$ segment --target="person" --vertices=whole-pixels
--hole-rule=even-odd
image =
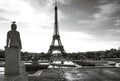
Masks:
[[[6,44],[5,48],[10,47],[22,49],[21,41],[20,37],[20,33],[15,29],[17,29],[17,25],[15,23],[17,22],[12,22],[11,26],[11,30],[9,32],[8,30],[7,37]]]

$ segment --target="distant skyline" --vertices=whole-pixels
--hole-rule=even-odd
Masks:
[[[59,29],[62,43],[66,52],[79,52],[94,51],[105,50],[109,49],[114,48],[118,49],[120,45],[120,0],[57,0],[58,6]],[[47,52],[52,41],[52,39],[54,28],[54,1],[56,0],[0,0],[0,49],[4,49],[4,47],[6,44],[6,37],[7,33],[10,29],[10,26],[12,21],[16,21],[17,27],[18,25],[17,29],[20,33],[22,42],[22,47],[23,47],[22,51],[35,52]]]

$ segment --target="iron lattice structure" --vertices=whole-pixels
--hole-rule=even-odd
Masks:
[[[47,53],[49,57],[53,52],[53,51],[57,51],[61,52],[62,56],[65,57],[66,57],[66,53],[67,54],[65,51],[60,39],[59,31],[58,24],[58,13],[57,12],[58,8],[56,3],[54,10],[55,10],[55,19],[54,28],[54,32],[52,42],[49,49]],[[55,40],[57,43],[57,45],[55,45]]]

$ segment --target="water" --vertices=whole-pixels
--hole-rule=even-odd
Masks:
[[[116,63],[115,66],[116,67],[120,67],[120,63]]]
[[[49,65],[49,63],[39,63],[37,64],[45,65]],[[31,65],[32,63],[32,62],[30,63],[26,63],[24,64]]]
[[[71,68],[73,68],[69,66],[74,66],[77,68],[77,67],[81,68],[83,66],[77,65],[78,64],[71,62],[73,61],[64,61],[63,66],[57,66],[58,65],[54,66],[50,64],[48,68]],[[59,64],[57,65],[61,64],[61,61],[53,61],[52,64]],[[65,64],[66,66],[67,67],[64,67]],[[68,66],[67,66],[67,65],[68,65]]]
[[[0,74],[4,74],[4,67],[0,67]]]

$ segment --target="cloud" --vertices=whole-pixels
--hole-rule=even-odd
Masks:
[[[63,4],[68,4],[66,5],[71,4],[72,0],[56,0],[59,2]]]
[[[24,21],[24,19],[22,20],[20,19],[23,18],[29,17],[27,16],[30,15],[32,12],[33,11],[31,6],[22,0],[18,1],[14,0],[10,1],[12,0],[3,0],[5,1],[0,0],[0,9],[4,11],[2,12],[0,12],[0,15],[3,17],[8,18],[8,19],[13,21],[14,20],[19,21]]]
[[[105,4],[97,6],[96,8],[98,8],[98,13],[97,13],[93,16],[96,18],[106,17],[110,17],[117,15],[118,12],[119,14],[120,8],[120,4],[116,3],[107,3],[109,4]],[[114,15],[114,14],[115,14],[116,15]]]
[[[78,23],[81,24],[94,24],[94,20],[93,22],[92,19],[88,19],[84,20],[79,20]]]
[[[115,26],[120,26],[120,19],[116,19],[115,22]]]
[[[119,16],[120,8],[120,4],[116,2],[117,0],[110,2],[109,1],[109,0],[105,2],[104,1],[104,5],[103,3],[98,3],[100,4],[94,7],[97,9],[95,13],[90,16],[90,18],[81,20],[78,20],[79,25],[83,26],[81,29],[81,30],[86,31],[88,32],[86,33],[88,33],[95,36],[97,38],[101,40],[101,39],[105,40],[114,41],[120,39],[119,36],[120,32],[118,32],[120,29],[118,26],[120,25],[119,22],[120,24],[120,14]]]
[[[2,17],[0,17],[0,23],[6,23],[11,20],[8,19],[3,17]]]
[[[91,46],[94,44],[93,48],[98,45],[98,46],[102,47],[104,44],[103,48],[111,47],[115,45],[116,41],[118,45],[118,40],[120,40],[119,36],[120,34],[120,30],[119,26],[120,20],[120,16],[119,12],[120,12],[119,0],[58,0],[58,8],[59,26],[61,37],[64,42],[63,43],[66,47],[67,45],[68,50],[72,50],[74,51],[75,49],[79,50],[83,48],[87,51],[86,47],[90,47],[88,48],[91,49],[90,45]],[[48,50],[46,47],[50,44],[52,40],[52,36],[54,28],[54,0],[0,0],[0,26],[2,40],[3,42],[6,38],[2,36],[4,32],[4,36],[5,36],[8,29],[9,29],[10,23],[10,22],[14,20],[17,21],[18,26],[18,30],[21,32],[21,36],[23,39],[23,44],[26,51],[29,48],[30,51],[31,50],[35,49],[33,50],[37,51],[40,49],[44,51],[45,47]],[[35,48],[30,48],[28,47],[31,45],[30,44]],[[4,44],[4,43],[0,41],[0,43]],[[51,39],[50,41],[47,39]],[[75,46],[74,47],[74,48],[71,47]],[[66,33],[63,32],[68,32]],[[109,44],[112,43],[111,45]],[[71,44],[72,46],[69,45]]]

